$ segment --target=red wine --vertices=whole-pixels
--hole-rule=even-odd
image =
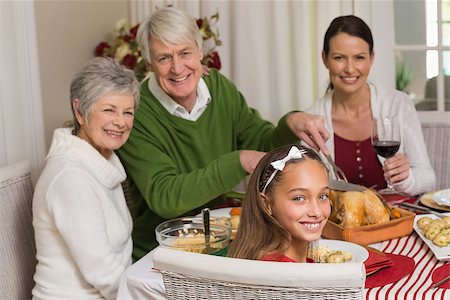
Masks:
[[[398,150],[400,146],[400,142],[398,141],[378,141],[373,143],[373,147],[375,151],[377,154],[386,158],[392,157]]]

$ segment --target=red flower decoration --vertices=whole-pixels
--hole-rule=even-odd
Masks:
[[[133,26],[124,19],[120,19],[115,25],[114,31],[115,35],[114,41],[110,44],[103,42],[98,45],[95,50],[95,56],[112,57],[120,63],[130,69],[134,71],[138,80],[142,80],[147,73],[147,65],[141,55],[136,38],[137,31],[139,27],[139,23]]]
[[[206,59],[207,65],[208,67],[217,69],[218,70],[222,69],[221,68],[221,61],[219,55],[217,51],[214,51],[210,52]]]
[[[208,46],[210,47],[204,48],[204,57],[202,61],[202,64],[212,68],[216,68],[219,71],[221,67],[221,63],[219,55],[217,51],[215,50],[218,45],[219,47],[222,43],[219,37],[219,30],[213,30],[212,25],[216,24],[219,19],[219,14],[217,13],[208,18],[209,17],[200,18],[196,20],[197,26],[199,27],[200,33],[204,42],[208,41],[212,38],[213,43],[209,42],[210,43],[204,43],[204,46]]]
[[[111,47],[108,43],[104,42],[100,42],[95,49],[95,56],[105,56],[105,54],[110,47]]]
[[[137,58],[135,56],[128,54],[123,58],[122,63],[123,65],[132,70],[135,68],[137,62]]]
[[[95,56],[112,57],[128,68],[134,71],[138,80],[142,80],[148,73],[146,62],[142,57],[136,39],[139,23],[133,26],[124,19],[120,19],[115,25],[115,37],[112,43],[102,42],[97,45],[94,52]],[[201,64],[220,70],[221,66],[221,62],[216,47],[221,45],[221,41],[219,38],[219,34],[218,30],[213,30],[211,24],[215,24],[219,18],[219,14],[217,13],[208,18],[206,17],[197,19],[196,22],[204,42],[208,41],[208,43],[204,43],[204,57]]]
[[[125,42],[129,42],[134,38],[130,35],[127,35],[126,36],[125,35],[123,39]]]
[[[139,24],[136,24],[135,26],[130,29],[130,35],[134,38],[136,37],[138,29],[139,29]]]

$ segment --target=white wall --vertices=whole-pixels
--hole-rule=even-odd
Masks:
[[[95,47],[98,43],[111,37],[114,25],[121,17],[129,18],[129,5],[127,0],[118,1],[37,1],[35,6],[37,35],[41,81],[46,148],[49,147],[54,129],[61,127],[64,122],[72,118],[70,109],[69,90],[71,79],[85,61],[93,57]]]

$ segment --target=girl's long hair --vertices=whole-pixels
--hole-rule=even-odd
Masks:
[[[324,164],[316,152],[309,148],[298,145],[287,145],[274,150],[265,155],[258,164],[251,176],[248,185],[247,191],[243,200],[241,217],[236,237],[230,244],[228,254],[229,257],[259,260],[266,254],[276,252],[284,252],[290,244],[292,239],[290,235],[269,212],[261,195],[263,189],[266,184],[268,179],[275,170],[271,164],[274,161],[285,158],[292,146],[296,146],[301,151],[306,151],[302,158],[290,160],[287,164],[296,163],[309,159],[317,160],[326,169]],[[270,198],[273,193],[274,188],[283,179],[283,171],[278,171],[273,179],[266,188],[265,194]]]

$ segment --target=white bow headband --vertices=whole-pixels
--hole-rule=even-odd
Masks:
[[[265,192],[266,189],[273,179],[278,171],[283,171],[287,162],[294,159],[301,159],[303,154],[307,153],[305,149],[299,150],[296,146],[292,146],[286,157],[282,159],[272,162],[271,164],[275,170],[271,175],[264,186],[262,193],[266,193]]]

